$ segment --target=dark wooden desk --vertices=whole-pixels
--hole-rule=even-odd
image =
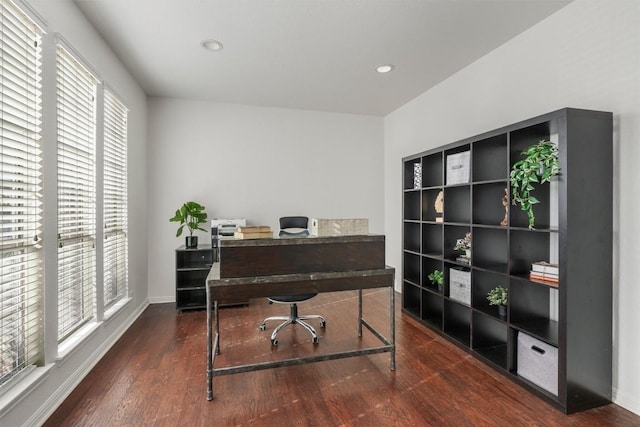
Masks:
[[[221,261],[214,264],[207,278],[206,292],[207,304],[207,400],[213,400],[213,377],[238,373],[386,352],[390,352],[390,369],[395,371],[395,315],[394,268],[384,266],[384,236],[349,236],[343,237],[296,239],[278,239],[221,241]],[[358,337],[362,337],[363,326],[382,342],[381,346],[310,356],[219,368],[214,368],[215,355],[220,353],[220,334],[218,301],[236,298],[256,298],[274,295],[292,295],[341,291],[358,290]],[[390,339],[387,338],[369,324],[362,316],[362,289],[389,287],[389,303]],[[245,276],[247,269],[257,269],[261,275]],[[280,274],[265,274],[273,269]],[[313,260],[309,260],[309,254],[313,254]]]

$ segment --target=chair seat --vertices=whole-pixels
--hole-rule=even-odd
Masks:
[[[271,301],[281,303],[293,303],[305,301],[312,298],[318,294],[314,293],[312,294],[297,295],[289,296],[275,296],[267,297]]]

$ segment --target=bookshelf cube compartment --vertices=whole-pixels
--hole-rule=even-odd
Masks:
[[[510,186],[506,180],[501,182],[486,184],[473,185],[473,224],[496,226],[508,226],[509,218],[509,211],[516,207],[511,205],[509,198],[505,195],[505,191]]]
[[[509,153],[510,157],[509,162],[511,165],[522,158],[521,153],[530,146],[536,144],[542,140],[548,140],[551,138],[551,134],[555,132],[553,122],[546,120],[544,120],[534,124],[510,131],[509,133],[510,151]]]
[[[459,256],[465,253],[454,249],[457,240],[465,237],[466,233],[471,232],[471,228],[466,226],[449,225],[445,225],[444,229],[443,252],[444,258],[454,261]]]
[[[472,257],[474,266],[485,269],[502,273],[507,273],[508,267],[509,249],[508,242],[509,242],[507,229],[498,228],[492,228],[474,227],[472,234]]]
[[[498,309],[496,305],[490,305],[487,296],[490,291],[497,287],[502,287],[508,290],[509,286],[508,277],[502,274],[498,274],[486,271],[475,269],[473,273],[472,282],[472,306],[476,309],[481,311],[496,318],[499,318]]]
[[[421,309],[420,310],[421,304],[420,300],[421,298],[421,292],[419,288],[413,284],[403,280],[402,305],[404,310],[407,311],[417,317],[420,317]]]
[[[507,347],[508,337],[508,328],[506,323],[502,322],[478,312],[473,312],[473,319],[472,349],[481,356],[493,363],[505,369],[507,368],[507,359],[508,351]]]
[[[185,250],[176,252],[176,265],[178,269],[206,268],[210,268],[213,263],[213,252],[209,250]]]
[[[546,183],[541,186],[535,184],[535,190],[530,193],[534,196],[541,202],[534,205],[533,210],[535,219],[534,228],[538,230],[547,230],[551,228],[551,215],[552,203],[550,197],[550,183]],[[529,222],[527,213],[521,209],[519,204],[514,205],[510,203],[509,210],[509,223],[511,227],[529,228]],[[555,202],[553,205],[557,205]]]
[[[443,243],[443,226],[435,224],[422,224],[422,254],[437,257],[442,257],[443,249],[442,245]]]
[[[471,311],[469,307],[450,300],[444,300],[444,331],[447,335],[467,346],[470,346],[470,333]]]
[[[507,135],[503,133],[489,138],[477,141],[473,143],[473,159],[472,163],[473,181],[477,182],[499,180],[504,180],[508,178],[508,158]]]
[[[446,187],[444,193],[444,222],[449,223],[463,223],[467,224],[471,223],[471,205],[470,186],[458,186],[456,187]]]
[[[443,265],[442,261],[438,259],[426,256],[422,258],[422,266],[423,278],[422,284],[423,288],[429,289],[433,291],[441,294],[446,284],[443,283],[443,289],[439,289],[437,284],[431,282],[428,277],[431,273],[437,270],[443,271],[444,275]],[[445,281],[446,283],[446,276]]]
[[[421,206],[420,191],[406,191],[404,199],[404,209],[403,218],[406,220],[421,220]]]
[[[416,185],[416,180],[418,177],[416,175],[418,169],[422,169],[421,161],[420,157],[411,161],[404,163],[404,172],[403,187],[405,190],[412,189],[420,188],[420,184]],[[418,178],[422,180],[422,176]],[[420,171],[420,176],[422,173]]]
[[[421,236],[421,228],[419,223],[415,223],[404,221],[404,244],[403,246],[405,250],[416,252],[420,252]]]
[[[435,328],[442,331],[443,319],[443,299],[438,295],[426,290],[422,290],[422,313],[421,318]]]
[[[206,283],[206,279],[208,275],[209,271],[208,269],[200,269],[196,270],[176,271],[177,280],[176,284],[177,289],[191,288],[205,288]]]
[[[445,178],[445,184],[448,186],[462,184],[467,184],[470,182],[471,158],[470,146],[469,144],[445,151],[445,169],[446,173]]]
[[[421,259],[420,255],[408,253],[404,255],[403,268],[404,279],[410,281],[416,285],[420,286],[421,268],[420,270]]]
[[[444,191],[440,188],[434,188],[436,189],[424,190],[422,192],[422,220],[432,222],[443,222],[443,212],[437,212],[435,205],[438,198],[442,199],[438,202],[443,205],[444,195]]]
[[[441,152],[422,157],[422,184],[425,188],[441,186],[443,185],[443,166],[442,153]]]
[[[524,277],[528,277],[533,262],[549,260],[551,249],[551,240],[549,233],[521,231],[519,230],[513,230],[510,234],[510,274]]]
[[[529,282],[530,281],[511,278],[509,288],[510,323],[522,330],[545,341],[555,345],[558,343],[558,324],[553,315],[551,294],[554,290],[544,286]]]
[[[524,158],[521,153],[531,145],[536,144],[542,140],[549,140],[551,137],[551,129],[552,125],[549,120],[510,132],[510,170],[514,163]],[[550,210],[551,206],[550,197],[550,186],[548,182],[542,185],[538,184],[534,184],[535,189],[530,193],[537,198],[541,203],[534,205],[533,210],[535,217],[535,229],[550,229]],[[528,228],[529,223],[527,214],[520,209],[519,205],[512,205],[510,211],[510,225],[514,227],[519,227]]]
[[[206,292],[204,288],[199,289],[192,289],[184,290],[177,292],[176,301],[176,306],[182,310],[186,310],[194,308],[199,308],[206,307]]]

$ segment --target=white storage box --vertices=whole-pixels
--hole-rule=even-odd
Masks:
[[[470,175],[470,151],[466,151],[460,153],[447,155],[446,160],[446,184],[449,185],[469,183]]]
[[[543,342],[522,332],[518,332],[517,347],[517,374],[544,389],[557,396],[558,392],[558,348]]]
[[[470,305],[471,295],[471,273],[472,272],[456,268],[451,268],[449,271],[449,297],[465,304]]]
[[[369,235],[368,226],[368,218],[342,219],[311,218],[310,234],[313,236],[317,236],[321,237],[326,236],[366,235]]]

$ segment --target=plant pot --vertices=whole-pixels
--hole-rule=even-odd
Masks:
[[[506,318],[507,313],[507,309],[506,305],[498,305],[498,314],[500,318]]]
[[[465,252],[465,256],[470,259],[471,259],[471,249],[466,249]]]
[[[186,236],[186,240],[185,244],[186,248],[196,248],[198,245],[198,236]]]

